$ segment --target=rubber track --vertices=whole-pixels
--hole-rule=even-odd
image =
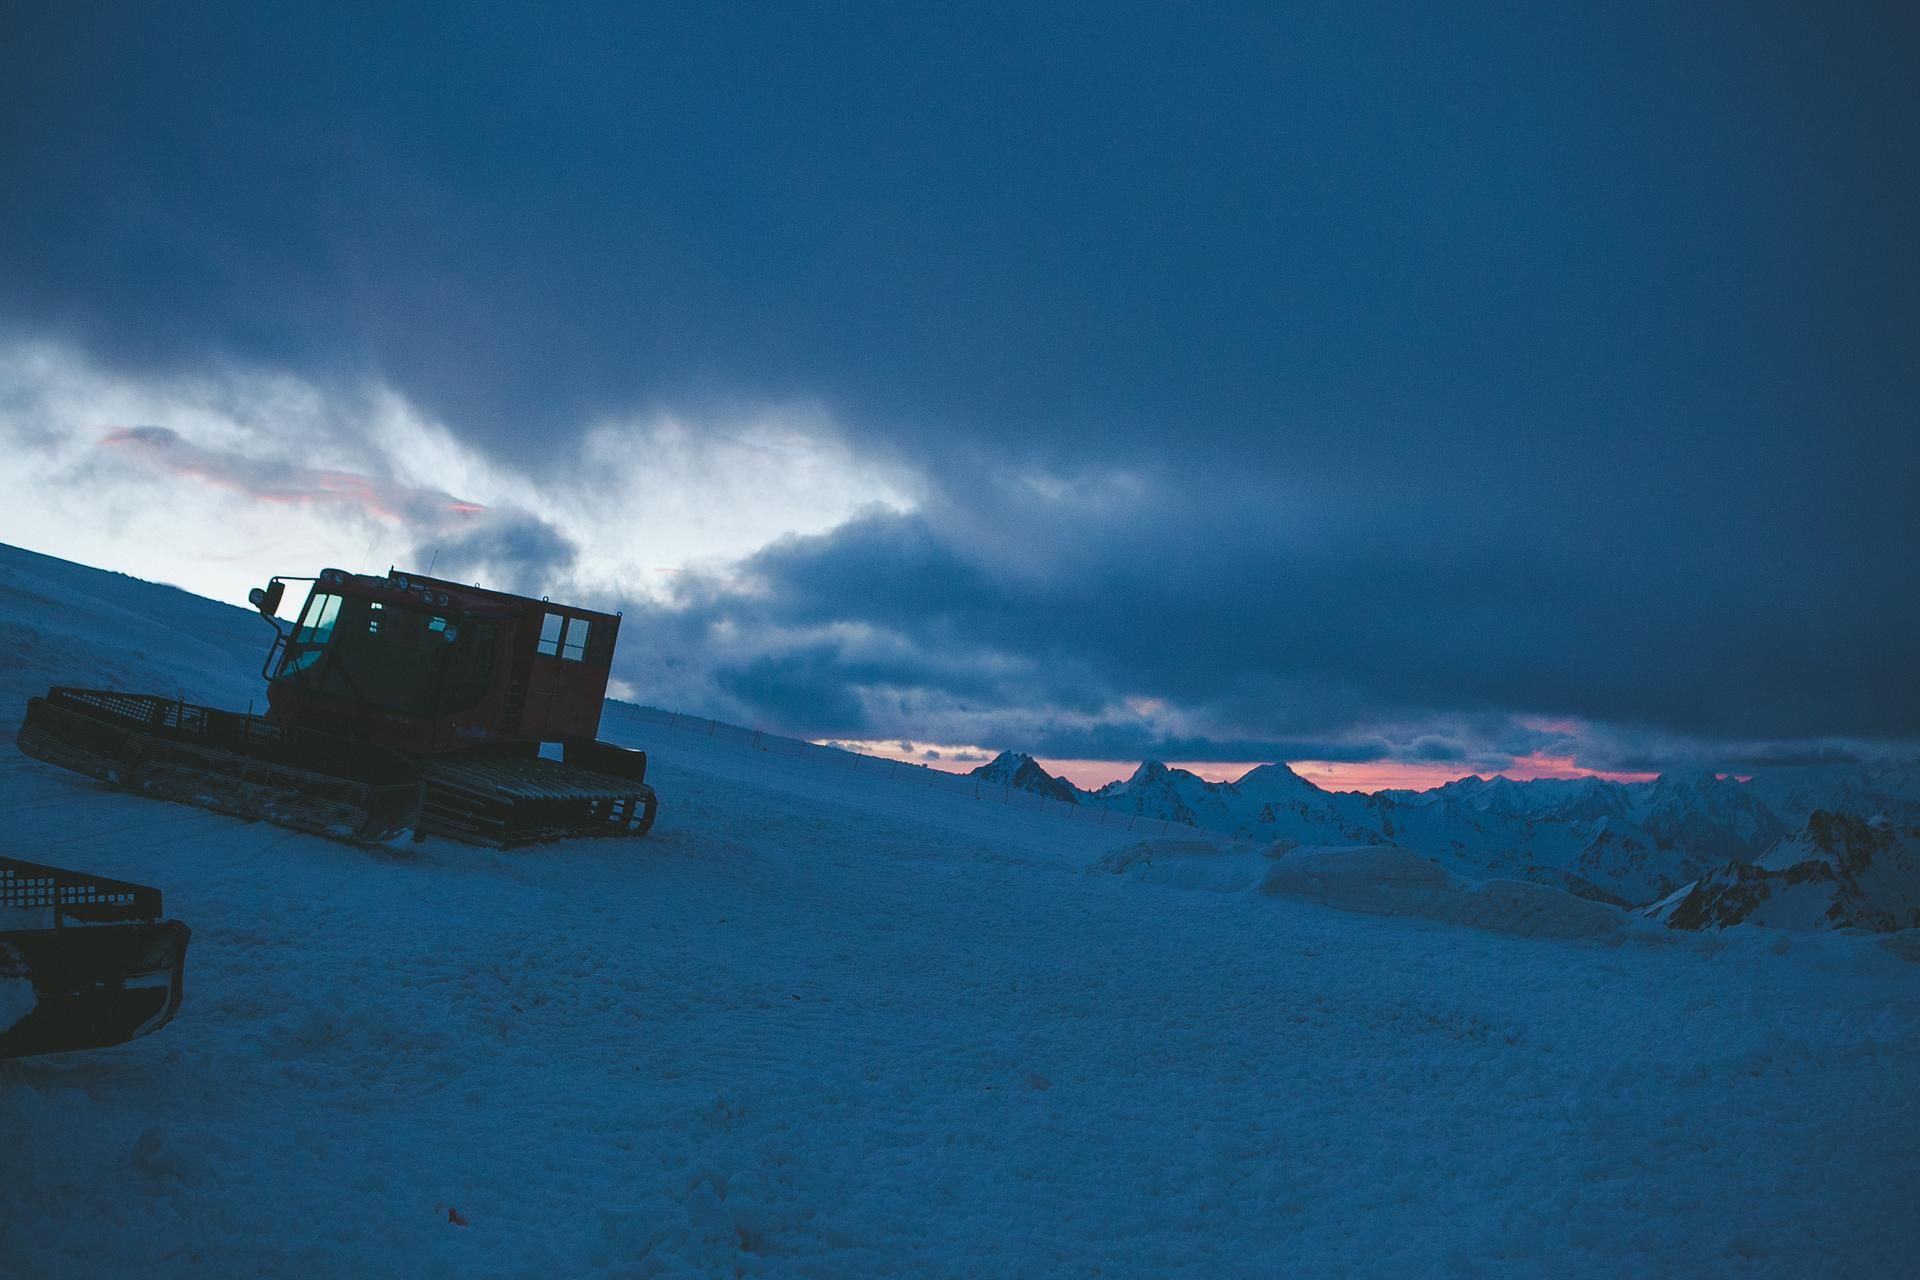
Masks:
[[[151,696],[57,687],[45,698],[32,699],[15,741],[24,754],[148,795],[347,841],[369,843],[387,840],[415,824],[421,788],[410,764],[389,753],[285,729],[258,718]],[[342,772],[343,762],[358,764],[357,777]]]
[[[658,801],[648,785],[541,758],[516,759],[430,758],[416,761],[426,788],[421,825],[427,833],[500,848],[578,837],[637,837],[645,834],[653,823]]]

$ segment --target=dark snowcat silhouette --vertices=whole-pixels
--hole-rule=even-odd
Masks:
[[[269,708],[264,716],[217,710],[161,696],[61,686],[31,700],[16,741],[28,755],[148,794],[354,842],[381,843],[409,831],[502,848],[572,837],[645,835],[658,803],[645,778],[646,754],[596,740],[620,616],[396,571],[379,576],[328,569],[312,579],[276,577],[249,598],[277,633],[263,665]],[[299,617],[290,627],[276,618],[288,580],[313,583]]]

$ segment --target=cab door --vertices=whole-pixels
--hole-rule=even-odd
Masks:
[[[611,650],[611,625],[607,619],[582,616],[548,606],[543,613],[528,679],[522,726],[525,735],[548,741],[595,737],[598,729],[609,668],[603,656]]]

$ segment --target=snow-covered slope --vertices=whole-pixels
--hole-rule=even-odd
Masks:
[[[606,736],[649,749],[663,817],[646,842],[585,841],[503,854],[435,841],[376,853],[118,792],[16,755],[0,756],[6,849],[157,885],[194,932],[181,1016],[155,1036],[98,1053],[0,1063],[0,1276],[22,1280],[266,1276],[1146,1277],[1904,1275],[1914,1254],[1920,970],[1903,938],[1742,930],[1703,936],[1661,930],[1533,885],[1471,884],[1364,840],[1340,851],[1194,839],[1110,874],[1135,839],[1097,824],[900,785],[711,736],[608,717]],[[259,661],[244,612],[167,595],[74,569],[4,616],[36,637],[75,635],[111,659],[114,636],[179,635],[126,660],[209,700],[242,706]],[[47,645],[7,677],[21,690],[51,682],[61,649]],[[236,648],[231,694],[206,653]],[[122,633],[83,620],[110,605],[130,619]]]
[[[1633,803],[1630,811],[1637,825],[1653,837],[1656,847],[1684,850],[1688,855],[1700,859],[1747,861],[1788,833],[1788,827],[1761,802],[1748,784],[1706,773],[1689,779],[1663,776],[1642,788],[1631,789]]]
[[[1541,885],[1509,880],[1463,881],[1434,862],[1400,849],[1366,846],[1350,849],[1293,849],[1280,856],[1261,881],[1260,892],[1305,900],[1369,914],[1431,919],[1525,937],[1619,941],[1631,934],[1635,921],[1620,909]]]
[[[35,1009],[37,998],[33,985],[26,977],[0,976],[0,1033],[6,1032]],[[0,909],[0,929],[11,927],[4,919],[5,912]],[[0,951],[0,960],[12,959],[4,951]]]
[[[1920,928],[1920,828],[1899,825],[1881,816],[1867,821],[1851,815],[1815,811],[1799,834],[1782,841],[1754,864],[1729,863],[1650,907],[1646,914],[1675,928],[1699,929],[1745,923],[1794,930],[1857,928],[1884,932]]]
[[[261,697],[260,667],[273,636],[270,628],[253,610],[216,603],[169,586],[153,584],[0,544],[0,725],[10,742],[28,697],[42,695],[50,684],[65,684],[173,694],[188,700],[241,709]]]

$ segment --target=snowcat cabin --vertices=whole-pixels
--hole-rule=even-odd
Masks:
[[[512,736],[538,741],[570,741],[594,738],[598,732],[620,618],[612,615],[538,601],[521,600],[518,607],[504,724],[516,725]]]
[[[541,741],[591,740],[597,732],[619,620],[610,615],[395,571],[385,578],[327,569],[316,580],[294,625],[279,638],[266,663],[270,720],[360,738],[412,754],[436,754],[493,744],[516,744],[530,753]],[[255,602],[263,608],[274,598],[278,580]]]

